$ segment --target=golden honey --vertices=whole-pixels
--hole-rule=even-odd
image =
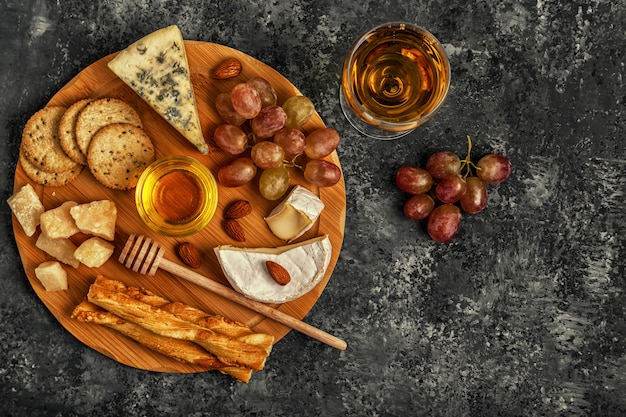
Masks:
[[[144,170],[140,178],[136,189],[135,196],[137,210],[144,223],[154,230],[164,235],[177,237],[190,235],[201,230],[210,222],[217,208],[218,196],[217,184],[214,177],[208,169],[198,161],[192,158],[184,156],[172,156],[156,161]]]

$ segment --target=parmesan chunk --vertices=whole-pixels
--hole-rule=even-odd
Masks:
[[[44,287],[46,291],[52,291],[67,290],[68,288],[67,273],[61,264],[57,261],[45,261],[35,268],[35,275]]]
[[[117,209],[115,203],[109,200],[99,200],[75,206],[70,209],[70,213],[81,232],[106,239],[110,241],[114,239],[117,216]]]
[[[40,216],[45,210],[43,205],[31,184],[26,184],[18,191],[8,198],[7,202],[23,229],[25,234],[29,237],[33,236],[37,227],[40,223]]]
[[[80,262],[74,257],[74,252],[76,248],[75,244],[68,239],[64,238],[53,239],[49,238],[42,233],[39,236],[36,242],[36,247],[42,250],[56,259],[75,268],[79,266]]]
[[[114,251],[114,245],[98,237],[92,237],[81,244],[74,253],[74,257],[78,259],[82,263],[90,268],[102,266],[110,257]]]
[[[44,212],[40,217],[40,226],[43,234],[50,238],[68,238],[80,231],[70,213],[70,209],[79,204],[73,201],[67,201],[58,207]]]

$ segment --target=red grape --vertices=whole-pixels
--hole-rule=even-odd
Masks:
[[[308,161],[305,166],[304,175],[305,179],[310,183],[322,187],[332,186],[338,182],[341,176],[341,170],[334,164],[324,160],[314,159]]]
[[[403,210],[406,217],[413,220],[422,220],[428,217],[434,208],[435,203],[432,197],[427,194],[417,194],[408,199],[405,204]]]
[[[340,138],[338,132],[332,128],[323,128],[315,131],[308,135],[306,138],[305,154],[312,159],[320,159],[332,153],[338,146],[340,142]]]
[[[262,141],[255,144],[252,149],[251,154],[252,161],[260,168],[263,169],[277,168],[284,162],[284,150],[277,144],[271,141]]]
[[[466,181],[458,174],[449,174],[441,179],[435,189],[435,195],[442,203],[454,203],[460,200],[460,199],[466,192],[467,188]]]
[[[422,168],[405,165],[399,168],[396,174],[396,184],[399,189],[410,194],[422,194],[427,192],[431,189],[433,182],[432,177],[429,172]]]
[[[233,87],[230,94],[233,108],[238,114],[247,119],[252,119],[261,111],[261,99],[257,90],[252,86],[246,83],[239,83]]]
[[[213,138],[217,146],[221,149],[233,155],[242,153],[246,148],[248,140],[247,136],[243,130],[236,126],[229,124],[222,124],[217,127],[214,133]]]
[[[510,176],[511,170],[511,164],[509,159],[503,155],[493,154],[488,154],[481,158],[476,165],[476,175],[483,181],[487,183],[499,183],[505,180]]]
[[[441,179],[447,175],[460,173],[461,162],[459,157],[451,151],[440,151],[431,155],[426,162],[426,169],[434,179]]]
[[[218,113],[226,122],[233,125],[238,126],[242,125],[246,120],[246,119],[234,110],[231,99],[231,94],[227,92],[218,94],[216,98],[215,106]]]
[[[287,116],[282,107],[275,105],[271,105],[261,109],[258,115],[252,119],[250,126],[255,135],[260,138],[270,138],[277,132],[284,127]]]
[[[306,144],[305,140],[305,136],[303,132],[297,129],[286,127],[278,131],[274,136],[273,141],[284,149],[286,155],[290,158],[303,152]]]
[[[476,177],[469,177],[466,179],[467,189],[465,194],[461,197],[460,202],[461,207],[466,213],[475,214],[483,210],[487,204],[488,196],[487,189],[483,181]]]
[[[275,105],[277,101],[277,95],[272,85],[265,79],[261,77],[254,77],[246,82],[255,89],[256,89],[258,93],[261,100],[261,106],[266,107],[271,105]]]
[[[256,167],[251,159],[247,157],[242,157],[234,160],[227,164],[220,167],[218,171],[218,181],[223,185],[227,187],[237,187],[245,184],[252,180],[255,177],[257,168]]]
[[[443,204],[436,207],[429,215],[427,225],[427,231],[430,237],[438,242],[445,243],[449,242],[455,235],[459,228],[461,220],[461,212],[459,208],[452,204]]]

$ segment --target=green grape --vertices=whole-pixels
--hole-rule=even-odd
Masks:
[[[283,109],[287,115],[285,126],[296,129],[299,128],[309,120],[315,111],[314,105],[310,99],[304,96],[292,96],[283,103]]]
[[[289,170],[283,166],[269,169],[263,171],[259,179],[259,191],[263,197],[269,200],[276,200],[282,197],[288,189],[290,184],[290,177]]]

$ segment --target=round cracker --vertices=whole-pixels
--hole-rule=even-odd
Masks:
[[[76,167],[77,163],[66,154],[61,147],[58,136],[58,129],[60,120],[65,112],[67,108],[59,106],[49,106],[38,111],[30,117],[23,130],[21,147],[25,157],[39,170],[47,172],[60,173],[68,171]]]
[[[85,155],[80,149],[76,140],[75,127],[79,112],[89,103],[94,99],[87,98],[78,101],[71,105],[64,113],[59,123],[59,141],[62,148],[69,157],[77,163],[84,165],[88,163]]]
[[[20,152],[19,161],[25,173],[31,180],[40,185],[54,187],[64,186],[70,183],[79,176],[83,168],[83,166],[79,164],[67,171],[63,172],[55,173],[43,171],[39,169],[27,159],[23,152]]]
[[[141,174],[145,168],[155,160],[155,151],[151,140],[142,128],[129,123],[114,123],[101,128],[96,133],[91,140],[87,155],[89,169],[94,177],[101,183],[110,188],[120,190],[127,190],[135,187]]]
[[[134,108],[122,100],[113,98],[101,98],[93,101],[87,104],[79,113],[76,122],[75,129],[76,141],[81,151],[86,157],[90,142],[99,129],[111,124],[118,123],[129,123],[142,128],[142,123],[139,115]]]

